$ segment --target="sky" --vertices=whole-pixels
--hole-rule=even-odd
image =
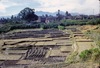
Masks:
[[[98,14],[99,12],[99,0],[0,0],[0,16],[8,16],[17,14],[23,9],[26,7],[30,7],[31,8],[36,10],[34,11],[39,11],[52,12],[56,12],[58,10],[65,11],[63,12],[67,11],[71,13],[75,13],[86,14],[90,15],[93,14]]]

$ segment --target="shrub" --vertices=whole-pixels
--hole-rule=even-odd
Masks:
[[[86,50],[80,53],[79,57],[80,57],[82,61],[86,61],[91,60],[94,62],[96,62],[100,63],[100,49],[99,48],[96,48],[92,49]]]
[[[85,61],[89,59],[91,55],[91,51],[90,50],[86,50],[82,52],[81,53],[79,56],[82,60],[83,61]]]
[[[58,29],[63,30],[65,29],[64,26],[60,26],[59,24]]]

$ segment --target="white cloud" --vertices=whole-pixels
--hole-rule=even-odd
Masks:
[[[91,14],[90,13],[92,14],[93,13],[93,9],[94,9],[94,13],[97,14],[98,12],[98,7],[99,9],[98,5],[99,6],[98,0],[83,0],[85,1],[79,0],[36,0],[42,5],[38,8],[36,8],[36,10],[40,10],[45,11],[54,12],[58,10],[59,9],[63,11],[76,12],[85,13],[89,14],[87,13]]]
[[[1,3],[0,4],[0,12],[5,12],[6,6]]]
[[[22,5],[25,6],[25,7],[28,6],[28,7],[32,7],[33,8],[36,7],[35,9],[36,11],[48,11],[48,12],[54,12],[57,11],[58,9],[62,11],[69,11],[69,12],[78,12],[78,13],[83,13],[83,14],[93,14],[93,9],[95,14],[98,14],[99,11],[99,3],[98,0],[17,0],[17,1],[14,0],[2,0],[0,1],[0,12],[1,14],[4,13],[6,15],[6,14],[11,14],[12,12],[11,13],[7,13],[7,10],[9,10],[9,9],[6,9],[11,7],[11,8],[14,8],[14,6],[19,6],[19,8],[22,8],[23,9],[23,7],[19,5]],[[15,10],[15,12],[12,13],[15,13],[18,10]],[[37,4],[37,5],[35,6],[34,4]],[[30,6],[30,3],[31,3],[31,6]],[[17,1],[19,1],[18,3]],[[38,4],[40,4],[39,6]],[[38,6],[37,8],[36,6]],[[27,3],[29,3],[27,4]],[[20,3],[19,2],[20,2]],[[33,6],[32,6],[33,5]],[[18,9],[18,8],[17,8]],[[11,10],[10,10],[11,11]]]
[[[2,13],[6,12],[6,8],[13,6],[19,5],[16,3],[12,2],[8,0],[1,0],[0,3],[0,12],[4,12]]]

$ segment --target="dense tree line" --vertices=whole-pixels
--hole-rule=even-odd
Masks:
[[[48,29],[52,28],[56,28],[60,29],[58,28],[62,29],[67,26],[78,25],[90,25],[88,24],[93,25],[95,25],[100,24],[100,19],[96,19],[94,20],[63,20],[59,23],[53,22],[55,23],[51,22],[53,23],[47,23],[49,24],[45,23],[37,22],[39,23],[35,22],[28,23],[26,24],[27,23],[17,22],[12,22],[4,24],[1,28],[0,26],[0,33],[5,32],[16,29],[23,29],[36,28]],[[23,20],[23,22],[24,22],[24,21]]]

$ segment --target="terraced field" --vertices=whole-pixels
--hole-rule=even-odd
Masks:
[[[6,68],[38,68],[56,68],[61,68],[66,67],[70,64],[66,63],[67,59],[72,53],[77,52],[79,54],[84,50],[92,48],[96,46],[93,40],[92,40],[87,37],[79,30],[75,27],[70,27],[72,28],[66,28],[66,29],[62,31],[62,30],[53,29],[41,30],[25,30],[9,32],[2,35],[0,35],[0,66]],[[68,68],[70,68],[69,66]]]
[[[61,63],[65,61],[67,56],[71,53],[73,49],[72,48],[73,41],[69,38],[71,37],[70,33],[61,31],[62,30],[52,29],[54,30],[51,29],[47,30],[40,30],[34,31],[36,30],[27,31],[9,32],[4,34],[2,38],[2,35],[0,36],[1,40],[0,40],[2,44],[1,43],[1,48],[0,59],[4,61],[3,63],[8,66],[8,67],[12,65],[12,66],[17,64],[18,65],[22,65],[23,68],[23,65],[27,66],[25,65],[36,64],[48,64],[57,63]],[[16,61],[16,62],[12,64],[6,63],[8,62],[14,62],[12,61]],[[23,61],[29,61],[30,59],[30,62],[23,63]],[[66,50],[68,46],[68,48],[71,48],[67,50]],[[4,57],[5,55],[5,59]],[[12,57],[14,58],[11,58]],[[6,62],[5,61],[6,60]]]

